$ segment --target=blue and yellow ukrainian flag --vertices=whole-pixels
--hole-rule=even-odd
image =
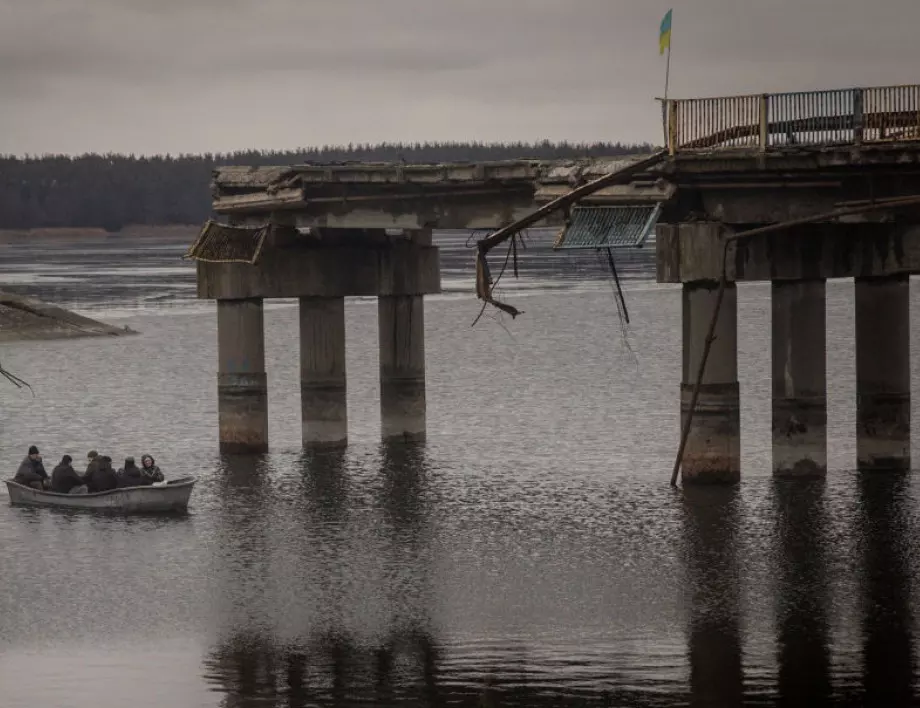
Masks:
[[[661,22],[659,43],[660,45],[660,54],[663,55],[666,48],[670,49],[671,39],[671,28],[672,14],[673,10],[671,9],[666,14]]]

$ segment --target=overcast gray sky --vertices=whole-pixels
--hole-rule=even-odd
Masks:
[[[58,152],[192,152],[372,141],[562,139],[658,140],[661,129],[654,97],[663,93],[665,60],[658,52],[658,25],[667,8],[674,6],[671,96],[711,95],[920,82],[920,0],[490,0],[0,0],[0,152],[16,154]]]

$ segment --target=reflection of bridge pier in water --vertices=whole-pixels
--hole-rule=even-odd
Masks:
[[[216,616],[215,621],[220,623],[224,617],[232,617],[237,625],[261,624],[262,608],[252,605],[248,598],[253,595],[260,596],[265,593],[270,575],[270,558],[271,540],[267,532],[266,514],[270,503],[271,487],[268,477],[267,458],[261,455],[221,454],[217,480],[217,491],[215,567],[211,572],[217,583],[217,591],[210,605]],[[246,594],[240,595],[240,576],[245,576]]]
[[[866,705],[891,706],[909,705],[914,697],[914,657],[911,600],[911,569],[908,555],[913,538],[909,522],[909,479],[902,474],[895,479],[862,474],[859,480],[859,523],[864,546],[862,550],[862,581],[863,687]]]
[[[730,487],[695,488],[691,486],[684,489],[684,533],[687,582],[690,594],[690,619],[688,631],[691,706],[738,706],[742,704],[743,688],[740,573],[734,536],[738,525],[738,493]]]
[[[284,701],[287,706],[343,705],[356,693],[373,695],[376,704],[384,704],[395,696],[415,698],[428,705],[437,701],[438,645],[433,636],[429,614],[427,527],[431,518],[424,491],[427,474],[424,444],[385,443],[381,449],[378,479],[361,481],[377,489],[374,505],[382,516],[375,548],[389,568],[375,594],[384,598],[377,609],[386,615],[367,631],[377,639],[369,640],[360,626],[351,629],[345,615],[343,579],[332,565],[319,564],[322,577],[310,573],[309,584],[320,587],[318,615],[285,617],[284,636],[297,638],[283,641],[272,628],[272,601],[272,590],[250,574],[242,546],[271,536],[272,529],[247,529],[245,542],[237,529],[223,536],[241,547],[222,550],[223,558],[233,558],[236,570],[227,573],[228,597],[237,597],[216,646],[205,660],[205,678],[226,694],[224,706],[234,708]],[[324,529],[331,539],[347,526],[352,507],[347,455],[343,450],[313,450],[301,458],[303,480],[296,488],[304,493],[305,506],[292,506],[289,513],[302,515],[293,524],[304,531],[293,535],[307,540]],[[222,504],[232,510],[243,486],[252,487],[262,509],[277,504],[252,457],[227,457]],[[233,516],[235,523],[269,526],[266,515]],[[260,582],[264,592],[234,594],[234,586],[250,584]],[[309,588],[284,588],[284,592],[309,592]],[[332,546],[348,553],[347,546]],[[289,557],[296,563],[296,552]]]
[[[778,578],[776,605],[778,679],[779,705],[819,707],[832,705],[832,690],[830,678],[829,622],[827,614],[831,599],[826,558],[827,546],[826,530],[829,522],[824,507],[825,481],[818,479],[777,479],[774,486],[777,509],[775,560]]]
[[[370,647],[356,637],[343,634],[320,635],[298,647],[281,646],[270,640],[241,635],[229,638],[211,651],[204,662],[204,677],[225,695],[222,708],[246,708],[269,705],[283,705],[289,708],[302,708],[315,705],[344,706],[357,699],[371,705],[389,705],[396,701],[419,705],[439,705],[436,673],[437,652],[432,638],[424,633],[394,635],[376,647]]]

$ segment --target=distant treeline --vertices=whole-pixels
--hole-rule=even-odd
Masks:
[[[603,142],[584,144],[544,142],[534,143],[387,143],[321,147],[282,152],[250,151],[222,154],[139,157],[132,155],[104,155],[23,157],[0,156],[0,229],[54,228],[58,227],[101,228],[114,232],[130,224],[157,225],[201,223],[210,215],[210,181],[213,168],[220,165],[284,165],[311,162],[368,161],[403,161],[410,163],[497,160],[524,158],[544,159],[624,155],[652,150],[651,146]]]

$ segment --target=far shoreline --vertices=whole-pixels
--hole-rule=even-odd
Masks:
[[[70,242],[89,241],[97,242],[104,241],[116,241],[123,239],[158,241],[166,243],[183,242],[192,243],[202,227],[202,224],[188,224],[184,225],[129,225],[118,231],[107,231],[102,228],[59,227],[32,229],[0,229],[0,243],[17,243],[28,240],[53,240]]]

